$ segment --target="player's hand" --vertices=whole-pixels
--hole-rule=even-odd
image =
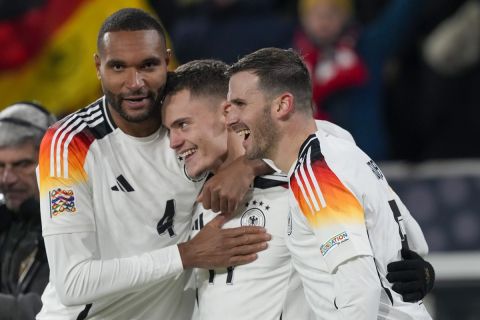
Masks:
[[[240,157],[232,162],[231,164],[219,171],[211,178],[206,182],[200,194],[197,198],[197,202],[201,202],[204,208],[217,212],[221,211],[224,215],[228,216],[234,212],[244,197],[255,177],[255,169],[252,162],[247,160],[243,157]]]
[[[260,227],[241,227],[225,229],[220,229],[226,219],[223,215],[219,215],[211,221],[192,239],[178,245],[184,268],[185,269],[195,267],[209,269],[234,266],[248,263],[254,261],[257,257],[256,253],[267,248],[267,242],[271,239],[270,235],[266,233],[265,229]]]
[[[390,263],[387,267],[388,273],[386,277],[389,282],[393,284],[392,289],[396,292],[402,295],[404,302],[414,302],[423,299],[426,295],[433,287],[435,275],[432,265],[415,252],[407,249],[402,249],[402,256],[404,260]]]

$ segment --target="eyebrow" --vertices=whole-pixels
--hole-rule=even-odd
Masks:
[[[112,67],[116,65],[120,65],[124,66],[127,64],[124,61],[116,59],[111,59],[113,60],[109,60],[106,64],[108,67]]]
[[[161,59],[156,57],[149,57],[149,58],[142,60],[139,65],[151,64],[160,65],[161,63]],[[117,59],[111,59],[105,64],[109,67],[112,67],[116,65],[126,66],[127,65],[124,61]]]
[[[148,58],[144,60],[143,60],[141,64],[145,64],[149,63],[151,64],[155,64],[157,65],[161,63],[161,59],[154,57],[150,57],[152,58]]]

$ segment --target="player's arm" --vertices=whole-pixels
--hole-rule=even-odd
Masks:
[[[198,235],[195,241],[191,240],[178,246],[174,245],[135,256],[101,260],[99,256],[95,233],[87,232],[52,235],[44,237],[50,268],[50,278],[56,288],[62,303],[66,305],[76,305],[87,304],[106,296],[138,290],[148,285],[176,276],[188,267],[202,267],[206,268],[225,267],[251,262],[257,258],[255,253],[266,248],[266,240],[270,238],[263,229],[251,227],[247,228],[236,228],[224,233],[218,232],[221,225],[221,219],[214,220],[215,225],[208,225]]]
[[[221,212],[227,215],[234,212],[238,205],[244,197],[255,177],[269,173],[273,171],[266,163],[261,160],[249,160],[242,156],[226,167],[220,170],[210,179],[206,182],[200,194],[197,199],[198,202],[202,202],[203,208],[211,210],[215,212]]]
[[[428,247],[422,231],[416,220],[412,216],[401,200],[394,194],[396,202],[401,213],[405,227],[405,231],[408,241],[409,249],[402,249],[402,260],[391,262],[387,267],[388,273],[386,277],[389,282],[393,283],[392,289],[402,295],[404,302],[415,302],[422,299],[433,289],[435,278],[435,274],[433,266],[421,257],[428,253]]]
[[[177,246],[172,246],[130,257],[101,260],[99,256],[95,233],[91,232],[78,232],[74,233],[58,234],[44,237],[47,254],[50,267],[50,278],[57,291],[61,302],[66,306],[87,304],[109,295],[129,292],[145,286],[174,276],[182,272],[183,268]]]
[[[340,319],[376,319],[379,307],[381,288],[373,258],[370,256],[358,256],[344,262],[337,267],[332,274],[333,275],[335,296],[335,305],[341,314]]]

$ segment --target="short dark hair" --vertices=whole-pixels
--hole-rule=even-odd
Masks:
[[[100,50],[105,33],[111,32],[122,31],[156,30],[164,42],[166,47],[166,33],[160,21],[148,13],[140,9],[134,8],[125,8],[115,12],[104,21],[99,31],[97,38],[97,49]]]
[[[226,98],[228,91],[228,83],[229,79],[226,74],[228,67],[228,65],[222,61],[209,59],[191,61],[180,66],[173,72],[169,72],[165,90],[166,95],[171,95],[185,89],[189,90],[192,95],[199,96],[215,96],[223,98]]]
[[[226,73],[230,78],[233,74],[245,71],[249,71],[259,77],[259,88],[263,91],[270,97],[281,93],[285,91],[291,92],[294,96],[297,102],[298,109],[305,112],[312,112],[312,86],[309,72],[301,56],[292,49],[264,48],[256,51],[245,56],[232,65]]]

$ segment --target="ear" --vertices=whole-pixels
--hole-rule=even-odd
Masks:
[[[94,60],[96,68],[97,77],[98,79],[102,78],[100,76],[100,70],[101,60],[98,54],[99,53],[95,53],[94,56]]]
[[[170,61],[172,56],[172,52],[171,49],[167,49],[166,52],[165,62],[167,67],[168,67]]]
[[[273,100],[272,111],[272,115],[275,115],[278,119],[282,119],[282,120],[288,117],[293,113],[295,109],[294,104],[294,95],[289,92],[285,92],[283,93]]]

